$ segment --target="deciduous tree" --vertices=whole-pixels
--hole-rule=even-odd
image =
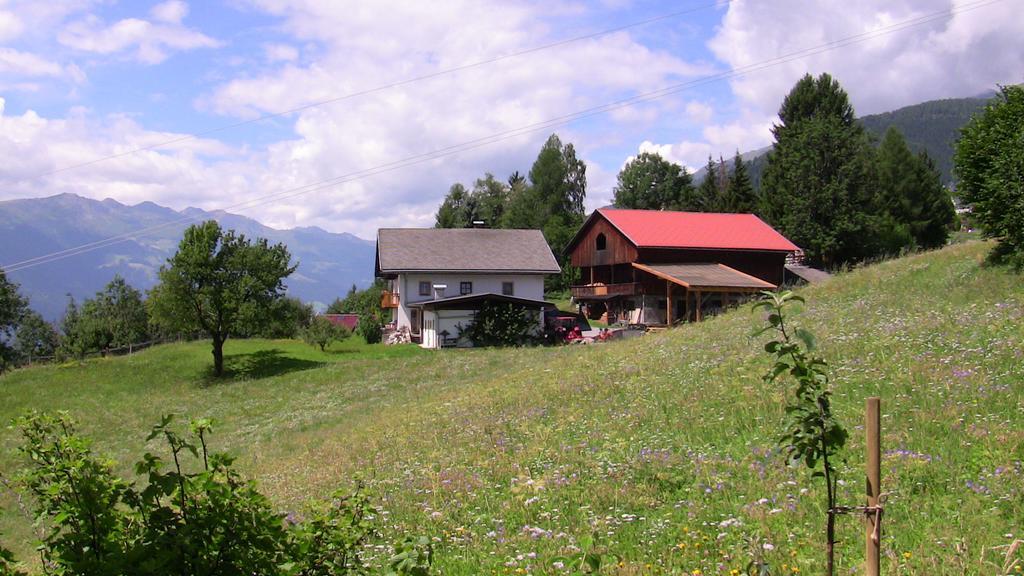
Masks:
[[[10,344],[11,339],[27,309],[27,300],[20,295],[17,284],[9,281],[5,273],[0,269],[0,373],[15,359],[16,352]]]
[[[187,228],[176,252],[159,271],[160,283],[151,291],[149,299],[153,317],[158,323],[171,328],[186,331],[201,330],[211,337],[215,376],[221,376],[224,370],[223,345],[235,328],[247,305],[269,306],[284,295],[283,280],[295,270],[290,254],[283,244],[270,245],[266,239],[259,238],[254,242],[231,230],[224,231],[216,221],[208,221]]]
[[[351,331],[343,326],[336,325],[323,316],[316,316],[311,321],[308,326],[302,330],[302,337],[305,342],[312,346],[318,346],[322,351],[333,342],[347,339],[351,335]]]
[[[40,358],[53,356],[60,342],[56,329],[39,314],[31,310],[27,310],[23,315],[14,337],[15,348],[19,362],[25,362]]]
[[[693,199],[694,191],[691,176],[684,167],[666,160],[656,153],[643,152],[628,162],[618,174],[618,182],[614,190],[614,203],[616,207],[622,208],[656,210],[685,210]]]
[[[992,255],[994,260],[1010,262],[1018,269],[1024,268],[1024,86],[1002,87],[999,94],[963,129],[954,158],[954,169],[958,182],[958,191],[964,201],[970,204],[985,236],[997,239],[998,243]]]

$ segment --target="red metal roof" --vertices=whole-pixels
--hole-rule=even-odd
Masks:
[[[706,213],[619,209],[602,209],[597,211],[638,247],[649,247],[785,251],[797,251],[798,247],[754,214]]]
[[[359,318],[358,314],[345,313],[341,314],[323,314],[324,317],[335,326],[344,326],[350,330],[354,331],[358,323]]]

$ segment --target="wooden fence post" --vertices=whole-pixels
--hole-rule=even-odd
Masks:
[[[866,400],[865,424],[866,444],[866,489],[867,503],[865,530],[866,545],[865,552],[865,575],[870,576],[879,576],[880,570],[881,509],[879,508],[880,486],[880,460],[881,456],[880,437],[880,399],[876,397],[871,397]]]

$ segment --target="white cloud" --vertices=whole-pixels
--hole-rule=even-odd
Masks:
[[[188,13],[188,5],[184,2],[180,0],[168,0],[168,1],[155,5],[150,12],[153,18],[156,20],[172,24],[180,24],[184,18]]]
[[[345,174],[501,133],[707,73],[710,69],[641,45],[626,33],[617,33],[422,81],[301,111],[294,116],[295,138],[270,146],[259,187],[270,190],[288,188]],[[316,2],[280,2],[265,0],[255,4],[280,16],[295,42],[315,45],[316,58],[301,66],[293,62],[222,84],[199,104],[206,109],[246,118],[293,108],[390,83],[508,54],[558,39],[558,33],[547,30],[542,8],[504,3],[454,2],[427,4],[415,1],[344,5]],[[260,213],[273,225],[315,224],[333,230],[346,229],[371,238],[378,226],[430,226],[438,204],[452,182],[469,183],[487,170],[502,179],[514,170],[526,173],[545,138],[557,130],[568,141],[570,130],[562,125],[361,180],[276,204]],[[657,104],[601,117],[609,127],[653,124],[657,117]],[[592,203],[605,203],[615,175],[588,161]]]
[[[702,124],[706,124],[712,119],[714,111],[712,107],[704,102],[692,101],[686,104],[685,111],[689,120],[695,123]]]
[[[708,124],[701,131],[702,140],[686,140],[675,143],[659,143],[644,141],[638,146],[638,152],[649,152],[656,153],[668,160],[685,166],[691,173],[706,165],[709,156],[716,159],[720,157],[731,158],[737,150],[741,153],[758,149],[768,145],[772,140],[770,132],[772,118],[767,116],[759,117],[748,115],[734,121],[723,124]]]
[[[132,57],[145,64],[157,64],[166,59],[171,52],[221,46],[220,42],[197,31],[180,24],[180,18],[184,17],[187,7],[181,2],[170,2],[154,7],[154,15],[159,22],[152,22],[136,18],[127,18],[108,25],[93,14],[67,25],[57,36],[59,43],[76,50],[107,55],[132,51]]]
[[[211,191],[221,188],[223,194],[243,194],[246,189],[245,182],[236,175],[249,173],[256,160],[213,140],[193,139],[166,146],[160,150],[141,151],[108,161],[85,165],[64,172],[59,169],[175,139],[183,135],[145,130],[133,120],[123,116],[93,117],[88,109],[74,108],[65,118],[47,119],[30,110],[18,115],[4,115],[4,101],[0,98],[0,156],[20,159],[6,164],[0,170],[0,198],[7,199],[40,195],[42,189],[46,195],[71,192],[99,199],[113,197],[124,202],[133,203],[149,200],[182,208],[190,204],[210,206]]]
[[[761,113],[776,113],[784,95],[803,74],[829,72],[842,83],[860,115],[875,113],[935,98],[973,95],[993,88],[998,83],[1020,82],[1024,68],[1024,51],[1020,51],[1020,38],[1024,37],[1024,23],[1018,3],[997,2],[954,14],[945,18],[777,66],[731,80],[732,89],[741,102]],[[736,69],[775,57],[932,14],[945,9],[959,10],[977,2],[920,0],[866,0],[853,5],[838,1],[822,2],[811,9],[801,0],[787,0],[779,2],[732,2],[718,32],[708,44],[717,57]]]
[[[279,43],[270,43],[263,46],[266,59],[271,62],[293,62],[297,60],[299,55],[298,49],[291,45]]]
[[[65,70],[61,65],[31,53],[15,50],[10,48],[0,47],[0,73],[24,76],[62,76]]]
[[[24,28],[23,21],[11,11],[4,10],[0,10],[0,42],[8,42],[20,36]]]

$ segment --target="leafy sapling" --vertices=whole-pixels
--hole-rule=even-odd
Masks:
[[[777,293],[765,291],[761,300],[754,305],[754,310],[764,309],[768,313],[767,326],[756,332],[755,336],[774,331],[775,338],[765,344],[764,349],[775,361],[764,378],[768,383],[790,378],[796,385],[791,395],[787,395],[785,429],[779,441],[791,463],[802,462],[812,473],[812,477],[823,477],[827,492],[827,515],[826,534],[827,574],[831,576],[834,572],[835,519],[837,512],[836,495],[838,482],[835,466],[836,460],[849,435],[832,413],[830,388],[826,362],[813,354],[817,344],[813,334],[806,330],[787,325],[787,314],[794,302],[804,302],[803,298],[788,291]]]

